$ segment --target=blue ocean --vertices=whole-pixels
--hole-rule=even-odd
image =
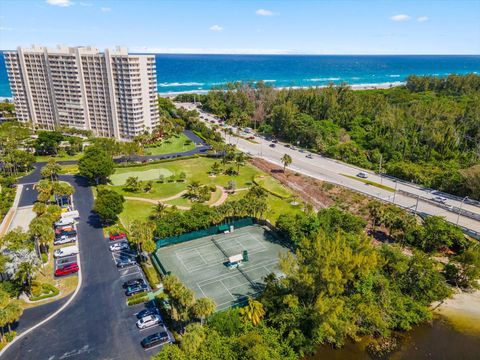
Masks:
[[[480,55],[462,56],[353,56],[275,55],[214,55],[156,54],[158,92],[162,94],[172,94],[186,92],[204,92],[213,87],[217,87],[233,81],[257,81],[262,80],[268,84],[277,87],[301,87],[326,85],[330,83],[338,84],[345,82],[354,86],[401,84],[409,74],[442,76],[450,74],[480,73]],[[0,56],[0,97],[11,97],[3,56]]]

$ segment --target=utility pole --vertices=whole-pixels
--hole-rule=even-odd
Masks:
[[[464,202],[468,197],[469,196],[465,196],[462,200],[462,202],[461,202],[457,217],[456,225],[458,225],[461,212]]]
[[[395,200],[397,189],[398,183],[399,182],[395,181],[395,188],[393,198],[393,204],[395,204]]]
[[[379,169],[379,174],[381,183],[382,185],[382,174],[381,169],[382,171],[382,165],[383,155],[381,154],[380,153]]]
[[[415,208],[414,213],[414,215],[417,215],[417,212],[419,200],[419,195],[417,195]]]

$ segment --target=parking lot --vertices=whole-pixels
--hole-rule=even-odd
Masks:
[[[173,337],[164,324],[162,319],[161,323],[144,329],[139,329],[135,323],[140,319],[136,316],[142,311],[148,309],[157,312],[160,317],[160,313],[156,306],[154,300],[132,306],[128,306],[127,303],[128,296],[124,293],[125,299],[125,303],[126,311],[123,313],[126,314],[127,320],[128,331],[141,348],[140,342],[146,337],[158,332],[166,332],[169,336],[170,341],[173,340]],[[132,249],[127,249],[116,251],[111,251],[110,246],[114,244],[125,242],[128,240],[124,239],[119,239],[111,242],[107,236],[106,242],[112,258],[112,266],[117,268],[120,286],[124,286],[125,282],[138,279],[142,279],[147,286],[147,292],[153,291],[150,286],[140,266],[136,263],[132,265],[121,268],[117,267],[117,262],[122,259],[127,259],[136,260],[137,256],[137,252]],[[158,351],[163,344],[159,344],[144,350],[145,352]],[[127,291],[124,287],[123,292]]]

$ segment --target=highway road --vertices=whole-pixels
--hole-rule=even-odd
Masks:
[[[256,135],[252,142],[241,137],[229,135],[222,131],[222,135],[227,143],[236,145],[238,149],[252,156],[261,158],[283,167],[280,160],[284,154],[289,154],[293,160],[289,169],[315,178],[337,184],[396,205],[416,211],[420,214],[442,216],[448,221],[480,234],[480,221],[466,216],[460,216],[451,210],[460,208],[473,214],[480,219],[480,207],[459,200],[452,196],[447,199],[444,205],[438,204],[431,200],[436,196],[431,189],[426,189],[418,185],[394,180],[348,164],[312,153],[312,158],[306,158],[307,152],[302,152],[288,148],[284,144],[279,142],[275,147],[270,147],[272,142]],[[210,120],[216,120],[213,116],[199,109],[195,104],[187,103],[179,103],[175,105],[191,110],[195,109],[200,112],[207,124],[211,126]],[[370,181],[390,187],[391,191],[363,183],[356,175],[361,171],[367,174]],[[233,128],[234,133],[239,129]]]

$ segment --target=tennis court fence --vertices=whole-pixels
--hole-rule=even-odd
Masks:
[[[254,218],[249,217],[237,220],[234,220],[207,228],[176,236],[169,237],[161,239],[155,238],[157,250],[163,247],[175,244],[177,244],[193,240],[200,238],[218,234],[230,229],[230,226],[232,226],[236,229],[252,225],[256,222]]]

